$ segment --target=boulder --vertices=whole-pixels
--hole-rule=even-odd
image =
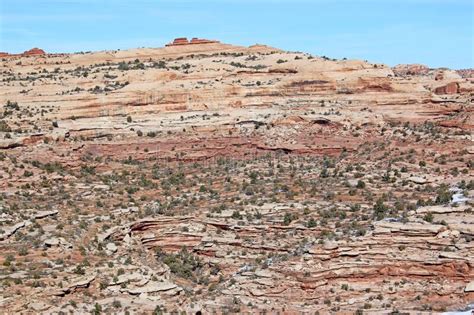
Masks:
[[[425,184],[429,182],[428,179],[422,177],[416,176],[412,176],[408,178],[408,180],[414,183],[419,184]]]
[[[106,248],[107,254],[111,255],[111,254],[115,253],[118,249],[116,245],[113,243],[107,243]]]

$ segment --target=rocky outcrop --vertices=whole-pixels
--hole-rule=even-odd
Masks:
[[[192,38],[189,42],[188,39],[185,37],[181,37],[183,38],[177,38],[173,40],[173,42],[166,44],[166,47],[178,46],[187,45],[205,44],[218,43],[220,42],[215,40],[202,39],[196,38]]]
[[[430,70],[427,66],[419,64],[401,64],[392,68],[393,71],[395,75],[400,76],[425,75],[428,74]]]
[[[54,237],[52,238],[46,239],[44,242],[45,247],[54,248],[54,247],[58,247],[66,249],[69,249],[73,247],[72,245],[63,238],[62,237],[56,238],[58,237]]]
[[[125,289],[122,290],[122,292],[126,292],[130,294],[135,295],[150,293],[160,292],[173,290],[177,292],[176,293],[180,291],[181,290],[175,290],[177,289],[177,285],[173,283],[167,282],[162,282],[158,283],[150,283],[144,286],[140,287]]]
[[[20,229],[32,223],[29,221],[22,221],[24,222],[20,222],[10,227],[3,228],[3,232],[4,233],[0,234],[0,241],[2,241],[10,237],[11,236]]]
[[[0,234],[0,241],[5,240],[7,239],[18,231],[18,230],[23,228],[32,224],[34,220],[38,219],[42,219],[46,217],[55,215],[59,212],[56,210],[50,210],[52,211],[45,210],[47,211],[41,211],[37,212],[32,215],[31,219],[22,221],[12,226],[3,228],[3,233]]]
[[[63,296],[67,294],[73,293],[75,290],[88,287],[92,281],[94,281],[97,275],[96,274],[92,274],[87,276],[79,277],[74,279],[69,283],[64,286],[64,287],[52,292],[51,291],[51,295],[58,296]]]
[[[23,52],[22,56],[26,56],[25,57],[29,56],[33,56],[44,55],[46,54],[44,50],[37,48],[33,48],[24,52]]]
[[[457,94],[459,91],[459,83],[455,82],[452,82],[445,85],[439,86],[434,89],[434,93],[439,95],[450,94]]]
[[[37,48],[32,48],[32,49],[22,52],[24,53],[18,54],[12,54],[5,52],[0,52],[0,57],[22,57],[39,56],[46,55],[46,53],[44,50]]]

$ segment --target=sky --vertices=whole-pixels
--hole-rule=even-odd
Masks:
[[[257,43],[264,44],[290,51],[300,51],[333,58],[361,59],[393,66],[402,63],[421,63],[432,67],[473,68],[474,0],[201,0],[0,0],[0,51],[18,53],[37,46],[48,52],[70,52],[124,49],[140,47],[160,47],[176,37],[194,37],[216,39],[226,43],[248,46]]]

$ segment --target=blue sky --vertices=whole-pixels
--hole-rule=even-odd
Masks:
[[[174,38],[184,36],[217,39],[223,42],[247,46],[256,43],[262,43],[287,50],[304,52],[336,58],[355,58],[394,65],[400,63],[422,63],[434,67],[466,68],[473,67],[474,0],[267,0],[71,0],[0,0],[0,51],[21,52],[32,47],[40,47],[49,52],[66,52],[143,47],[160,47]]]

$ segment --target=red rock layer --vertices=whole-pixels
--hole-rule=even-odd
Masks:
[[[444,94],[454,94],[458,93],[459,87],[459,83],[455,82],[452,82],[445,85],[435,88],[434,93],[439,95]]]
[[[189,40],[185,37],[181,37],[183,38],[176,38],[172,43],[166,44],[167,47],[172,46],[188,45],[193,44],[202,44],[215,43],[219,43],[219,41],[214,40],[202,39],[196,38],[192,38],[191,41],[187,41]]]
[[[24,52],[23,55],[23,56],[27,56],[42,55],[46,54],[44,50],[37,48],[33,48],[29,50]]]
[[[43,50],[38,48],[32,48],[32,49],[25,51],[21,54],[12,54],[5,52],[0,52],[0,57],[22,57],[35,56],[44,55],[47,53]]]

